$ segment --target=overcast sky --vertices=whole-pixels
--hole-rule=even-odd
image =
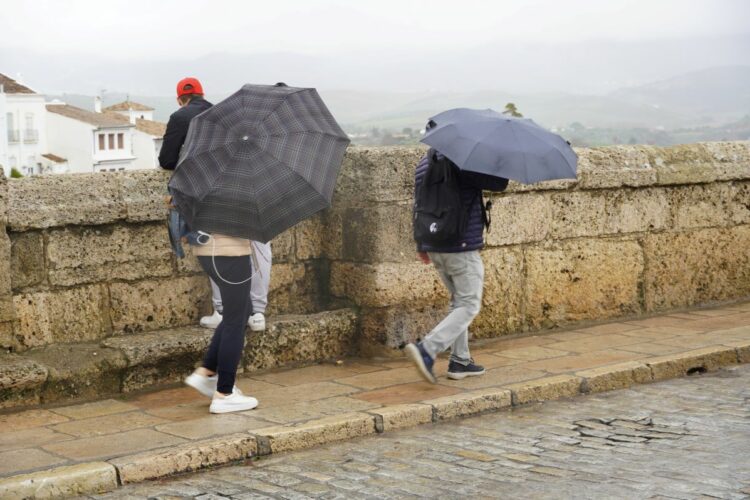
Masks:
[[[515,41],[567,42],[597,39],[633,40],[714,35],[743,34],[750,32],[750,0],[369,0],[290,0],[276,1],[232,0],[0,0],[0,47],[37,51],[49,54],[94,54],[120,60],[149,60],[224,52],[244,53],[285,51],[322,56],[345,52],[402,48],[467,48],[500,40]]]

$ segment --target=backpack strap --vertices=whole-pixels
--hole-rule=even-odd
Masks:
[[[480,190],[479,196],[483,222],[485,228],[488,234],[490,232],[491,222],[491,216],[492,200],[487,200],[486,203]]]

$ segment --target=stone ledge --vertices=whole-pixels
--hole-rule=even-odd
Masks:
[[[713,346],[700,349],[648,359],[644,362],[651,368],[654,381],[662,380],[684,376],[694,372],[713,371],[721,367],[738,363],[738,354],[736,348],[720,346]]]
[[[650,367],[642,363],[636,362],[626,362],[582,371],[576,373],[577,376],[582,378],[581,393],[593,393],[625,388],[637,384],[651,382],[653,378]]]
[[[348,414],[332,416],[303,423],[296,426],[277,426],[254,430],[252,433],[262,440],[268,440],[269,453],[297,450],[314,446],[376,433],[375,416],[363,413],[348,413]]]
[[[6,408],[25,405],[39,404],[41,389],[48,376],[48,369],[43,365],[32,360],[13,354],[0,355],[0,408]]]
[[[488,411],[492,411],[511,406],[511,392],[505,388],[489,388],[451,396],[444,397],[426,401],[424,403],[433,406],[433,421],[444,420],[473,415]]]
[[[374,415],[376,419],[375,425],[378,432],[385,432],[396,429],[414,426],[427,423],[431,423],[433,418],[433,407],[425,404],[401,404],[370,410],[367,412]]]
[[[534,402],[538,402],[576,396],[581,392],[581,386],[582,378],[569,375],[556,375],[508,385],[504,387],[512,392],[512,401],[514,406]]]
[[[110,460],[109,463],[116,467],[122,484],[138,482],[159,478],[179,473],[188,472],[212,466],[250,458],[257,455],[258,448],[256,438],[249,434],[240,433],[145,452]]]
[[[82,495],[106,493],[118,488],[117,472],[114,466],[104,462],[91,462],[71,466],[67,466],[31,473],[12,476],[0,480],[0,498],[7,499],[24,499],[33,498],[37,499],[66,497]]]

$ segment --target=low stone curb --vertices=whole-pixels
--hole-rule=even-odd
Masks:
[[[118,487],[117,471],[113,465],[105,462],[90,462],[13,476],[0,480],[0,498],[6,499],[51,498],[65,497],[86,494],[103,493],[114,490]]]
[[[711,371],[733,364],[750,362],[750,340],[732,340],[719,345],[649,359],[643,362],[626,362],[564,375],[549,376],[499,387],[478,390],[411,404],[394,405],[382,408],[327,417],[291,426],[277,426],[159,449],[113,459],[108,462],[95,462],[63,467],[0,479],[0,498],[48,498],[110,491],[122,484],[137,482],[234,462],[252,457],[291,451],[412,426],[480,414],[521,405],[625,388],[633,385],[683,376],[698,372]]]

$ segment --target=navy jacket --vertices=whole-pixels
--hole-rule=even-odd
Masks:
[[[461,187],[461,200],[464,207],[468,207],[469,212],[466,230],[457,240],[440,247],[425,244],[417,243],[417,251],[424,252],[434,252],[451,253],[476,250],[481,249],[484,244],[483,236],[484,228],[484,220],[482,214],[482,190],[495,191],[499,192],[505,190],[509,182],[505,179],[461,170],[459,180]],[[415,197],[429,166],[429,154],[426,154],[417,165],[415,175]]]
[[[212,104],[206,100],[200,97],[195,97],[189,103],[173,113],[170,117],[167,126],[159,156],[159,163],[162,168],[170,170],[174,170],[179,160],[180,151],[185,141],[190,122],[197,115],[210,108]]]

